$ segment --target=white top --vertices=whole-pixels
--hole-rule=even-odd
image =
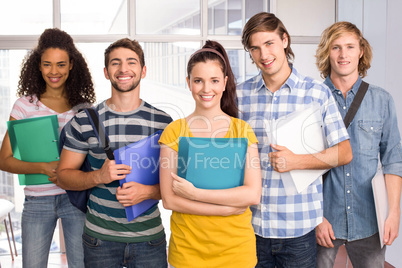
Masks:
[[[32,102],[30,102],[31,98],[24,96],[16,100],[12,109],[10,116],[18,120],[21,119],[38,117],[52,115],[57,115],[58,119],[59,127],[59,135],[61,130],[68,121],[77,113],[78,109],[74,107],[70,110],[63,113],[59,113],[49,108],[39,101],[36,96],[32,96]],[[64,190],[52,183],[51,184],[33,185],[29,185],[24,188],[25,195],[32,196],[49,196],[53,195],[64,194],[65,192]]]

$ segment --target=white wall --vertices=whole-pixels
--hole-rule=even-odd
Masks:
[[[398,116],[399,131],[402,132],[402,106],[397,104],[402,98],[402,93],[399,80],[401,73],[400,63],[402,62],[402,34],[401,36],[402,21],[400,17],[400,10],[402,10],[402,1],[398,0],[338,0],[338,21],[345,20],[355,23],[362,31],[365,37],[370,43],[373,48],[373,59],[372,66],[365,80],[370,83],[375,84],[384,88],[391,93],[396,103],[397,114]],[[387,247],[386,256],[386,261],[396,267],[402,267],[402,260],[400,256],[402,245],[402,238],[398,237],[391,247]],[[400,224],[400,233],[402,230],[402,224]]]
[[[400,133],[402,133],[402,106],[398,104],[402,99],[402,92],[400,83],[401,71],[400,63],[402,62],[402,34],[401,36],[402,23],[400,11],[402,10],[402,1],[398,0],[388,0],[387,13],[387,26],[386,30],[387,36],[387,41],[386,46],[384,49],[386,53],[385,57],[386,61],[386,65],[384,66],[385,76],[385,87],[392,95],[396,104],[396,106],[398,117],[398,122]],[[402,267],[401,251],[402,245],[402,235],[392,244],[392,246],[387,248],[386,259],[388,262],[396,267]],[[402,228],[402,224],[400,224],[399,232],[401,235]]]

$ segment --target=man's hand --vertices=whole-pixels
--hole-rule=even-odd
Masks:
[[[385,222],[384,229],[384,234],[383,238],[385,246],[386,245],[392,245],[393,241],[397,238],[399,233],[400,217],[400,212],[398,213],[389,213],[389,214]]]
[[[291,151],[287,148],[286,147],[277,145],[271,144],[271,147],[277,152],[273,152],[269,153],[269,159],[274,170],[281,173],[291,171],[289,170],[299,169],[297,163],[298,165],[298,156]]]
[[[332,242],[332,240],[336,239],[333,231],[332,226],[324,216],[323,221],[323,222],[316,227],[316,240],[319,245],[328,248],[333,248],[334,246]]]
[[[147,197],[145,187],[147,187],[148,186],[135,182],[131,181],[123,184],[123,186],[117,188],[116,195],[117,200],[125,207],[131,206],[139,203],[143,201],[148,198]]]
[[[116,164],[114,160],[112,160],[106,159],[103,165],[99,171],[99,178],[98,184],[107,184],[113,181],[123,179],[125,178],[128,173],[129,175],[131,171],[131,167],[127,165],[123,164]]]

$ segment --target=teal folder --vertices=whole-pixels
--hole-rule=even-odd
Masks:
[[[205,189],[225,189],[237,187],[243,185],[244,177],[244,171],[248,141],[246,138],[209,138],[187,137],[180,137],[179,141],[178,162],[177,175],[184,178],[192,183],[195,187]]]
[[[59,138],[58,131],[59,124],[58,123],[57,115],[50,115],[52,116],[47,116],[8,121],[7,124],[11,145],[14,157],[20,160],[28,162],[50,162],[59,160],[58,141]],[[18,174],[20,185],[32,185],[53,183],[48,180],[49,176],[42,174]]]

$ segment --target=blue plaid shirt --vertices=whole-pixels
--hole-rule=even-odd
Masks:
[[[238,103],[240,112],[239,117],[249,123],[253,128],[258,139],[262,176],[262,193],[260,205],[250,207],[253,213],[252,223],[256,234],[266,238],[288,238],[299,237],[309,232],[322,222],[323,211],[322,207],[322,181],[320,177],[306,189],[299,194],[291,195],[286,195],[280,172],[274,172],[269,162],[268,154],[272,151],[267,131],[271,120],[280,118],[295,111],[303,108],[314,101],[320,105],[324,126],[324,131],[328,146],[333,146],[349,138],[342,119],[330,90],[322,83],[300,74],[291,66],[292,72],[290,76],[282,87],[274,93],[267,88],[262,77],[261,73],[254,77],[238,85],[237,90]]]

